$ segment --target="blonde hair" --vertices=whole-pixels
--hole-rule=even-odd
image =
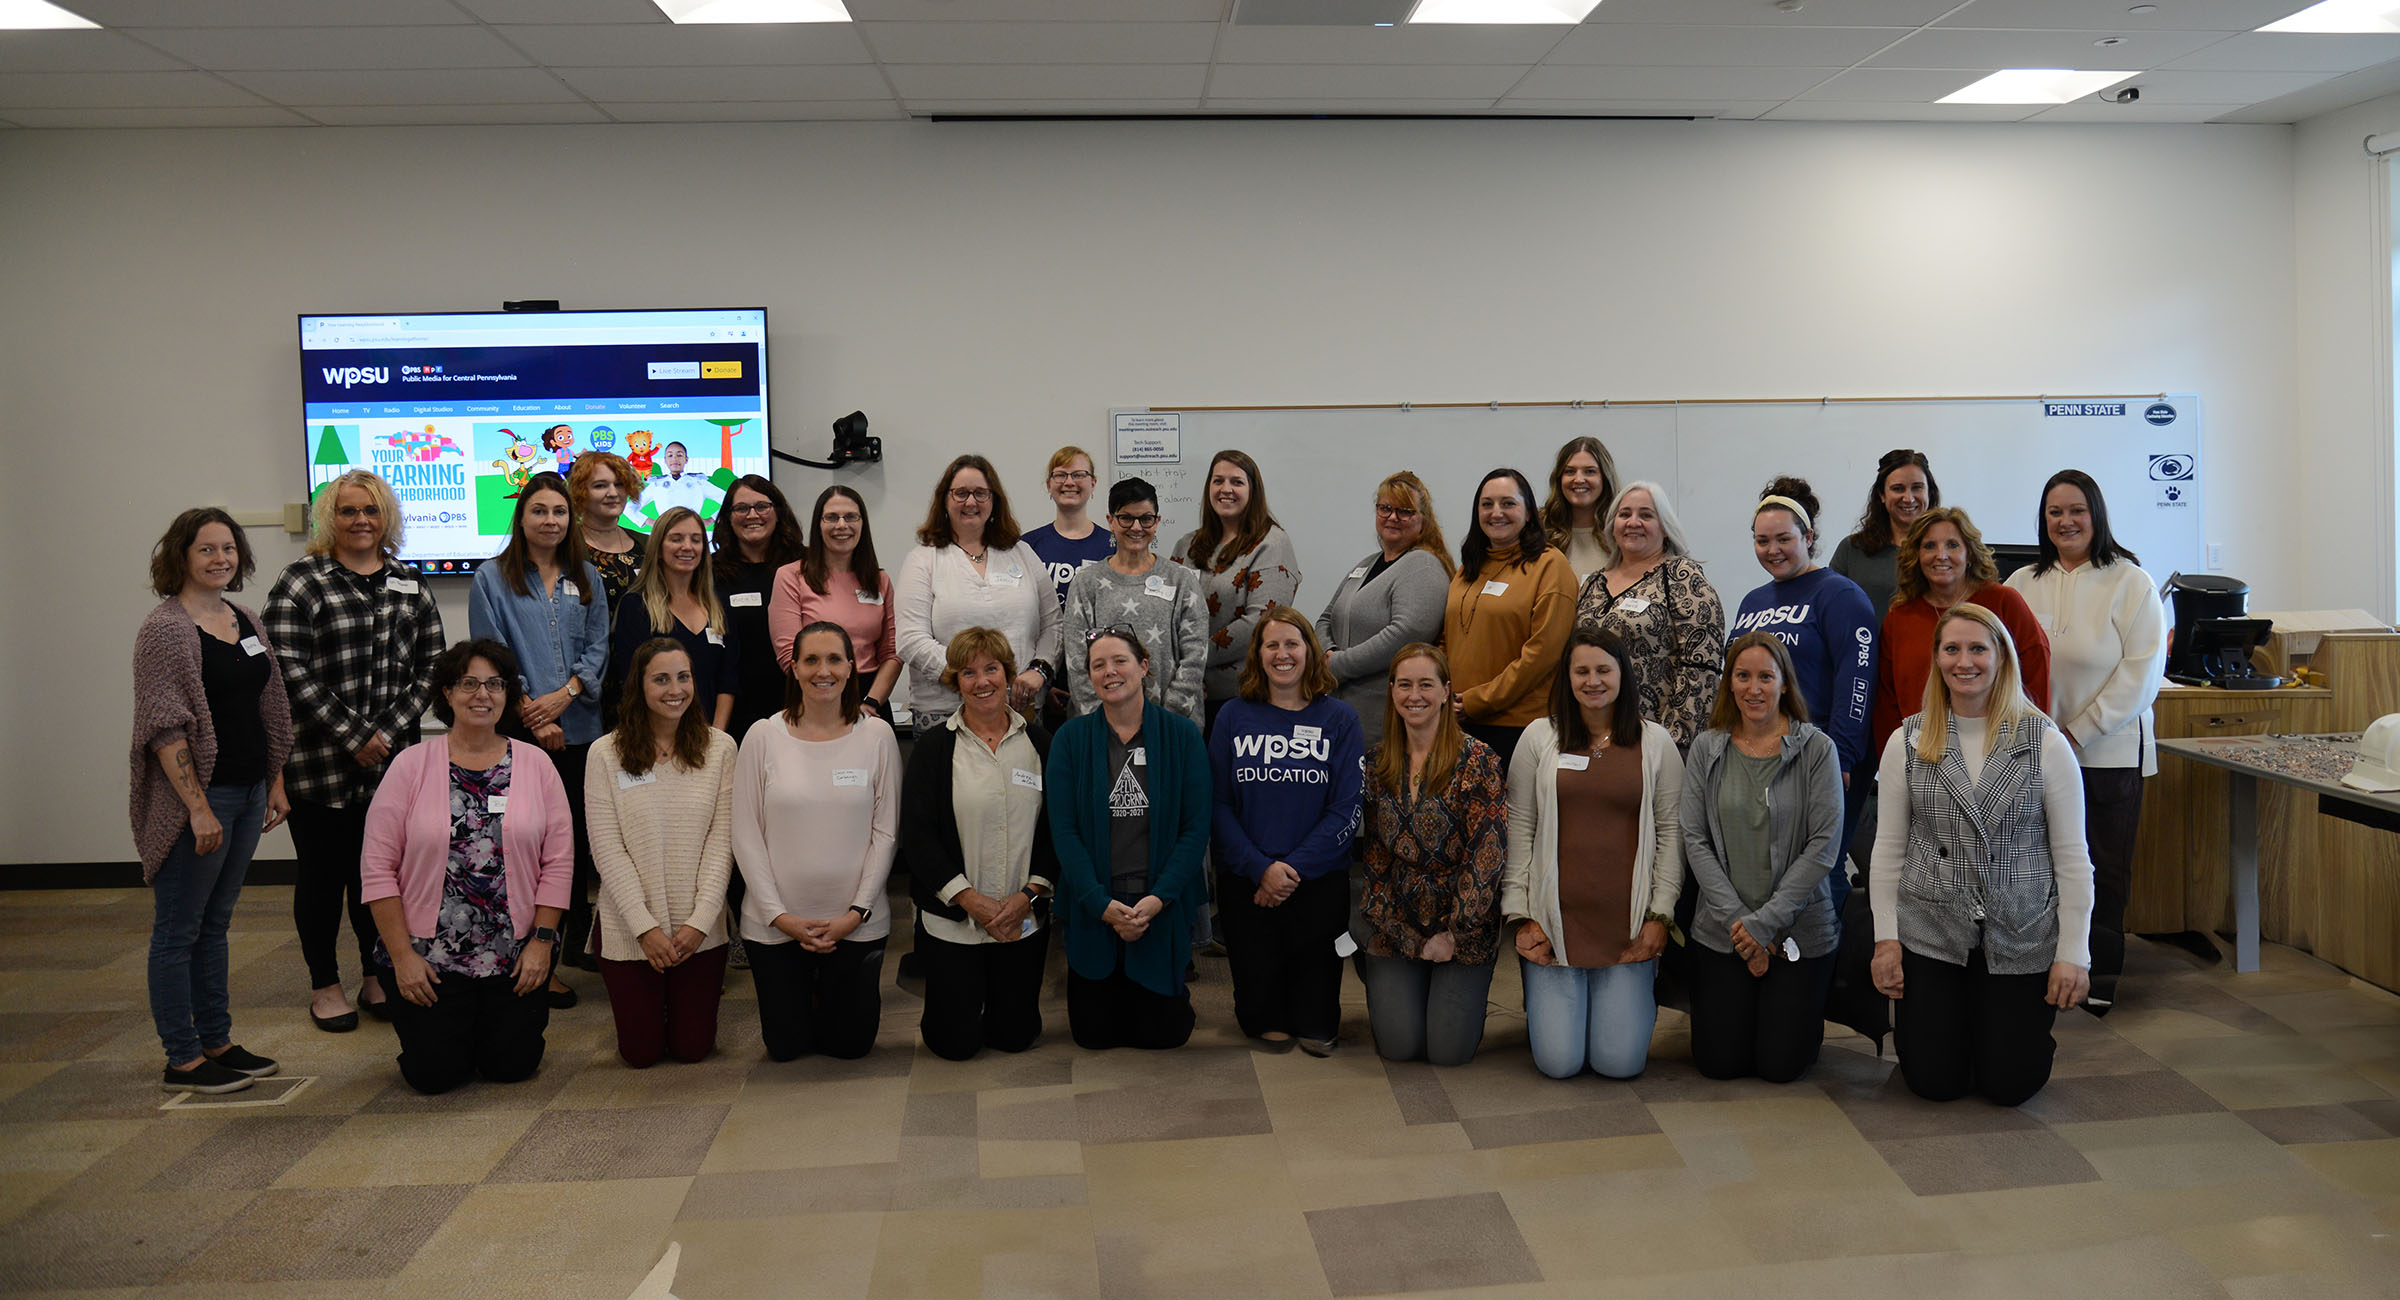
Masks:
[[[1045,474],[1069,467],[1075,459],[1080,458],[1095,467],[1094,479],[1097,479],[1096,464],[1090,454],[1079,446],[1070,444],[1059,448],[1050,457],[1046,467]]]
[[[1012,647],[1006,635],[995,629],[980,626],[963,629],[951,639],[946,648],[944,668],[939,677],[940,684],[947,690],[957,692],[961,675],[972,659],[980,655],[991,657],[1000,665],[1006,678],[1012,681],[1018,674]]]
[[[1377,485],[1375,500],[1379,506],[1389,497],[1402,497],[1418,512],[1421,527],[1420,536],[1411,549],[1428,551],[1440,561],[1447,578],[1454,578],[1458,569],[1450,556],[1435,514],[1430,491],[1418,475],[1403,469],[1387,477]],[[1443,673],[1447,681],[1446,665]]]
[[[1932,507],[1921,513],[1908,529],[1896,557],[1896,586],[1891,608],[1895,609],[1925,595],[1930,587],[1922,572],[1919,551],[1931,528],[1947,522],[1958,530],[1969,560],[1962,590],[1969,595],[2000,581],[1996,560],[1964,509],[1953,507]]]
[[[1935,666],[1928,675],[1922,706],[1923,725],[1916,746],[1917,756],[1926,763],[1939,763],[1947,752],[1947,735],[1953,710],[1946,679],[1937,662],[1943,627],[1961,619],[1975,623],[1991,636],[1997,660],[1993,673],[1993,684],[1984,715],[1987,723],[1984,751],[1987,756],[2020,725],[2038,725],[2043,716],[2024,693],[2020,677],[2019,658],[2014,642],[1998,615],[1979,605],[1963,602],[1944,613],[1934,631]]]
[[[1444,689],[1445,700],[1438,711],[1435,733],[1425,761],[1418,790],[1419,795],[1437,795],[1446,790],[1464,749],[1465,734],[1448,699],[1452,682],[1448,658],[1437,646],[1419,641],[1403,647],[1392,659],[1385,690],[1383,739],[1367,774],[1370,795],[1399,795],[1408,789],[1409,753],[1406,726],[1392,700],[1389,679],[1405,661],[1427,659]]]
[[[701,517],[689,507],[671,507],[656,521],[645,543],[642,564],[633,592],[638,593],[653,630],[670,629],[676,624],[671,608],[670,578],[662,563],[664,539],[672,529],[686,519],[702,528],[703,557],[692,578],[693,594],[707,613],[709,630],[723,637],[726,629],[724,609],[713,591],[713,567],[706,554],[707,531]]]
[[[338,549],[336,510],[339,491],[344,487],[358,487],[369,494],[378,510],[383,527],[377,548],[387,560],[395,558],[401,547],[403,528],[401,508],[390,486],[380,475],[365,469],[351,469],[320,486],[312,500],[310,510],[311,533],[305,552],[313,556],[331,555]]]

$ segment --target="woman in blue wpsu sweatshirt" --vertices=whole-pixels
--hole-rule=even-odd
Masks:
[[[1354,709],[1332,694],[1337,684],[1312,624],[1289,605],[1270,607],[1252,633],[1237,698],[1218,713],[1209,745],[1214,785],[1214,843],[1220,915],[1233,981],[1236,1019],[1243,1033],[1280,1052],[1297,1043],[1313,1056],[1331,1055],[1338,1037],[1342,961],[1334,946],[1346,930],[1349,910],[1348,868],[1361,810],[1364,752],[1362,729]]]
[[[1795,679],[1813,722],[1832,739],[1847,797],[1839,841],[1842,854],[1876,771],[1869,735],[1876,676],[1875,656],[1881,616],[1857,582],[1815,564],[1817,498],[1805,480],[1781,476],[1767,485],[1753,518],[1754,552],[1771,581],[1747,593],[1729,630],[1733,640],[1751,632],[1769,632],[1783,642],[1794,665]],[[1847,877],[1837,871],[1833,878],[1836,913],[1848,893]]]

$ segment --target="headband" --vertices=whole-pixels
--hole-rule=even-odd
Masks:
[[[1771,507],[1784,508],[1791,512],[1798,521],[1803,533],[1813,532],[1813,524],[1807,511],[1795,500],[1787,496],[1779,495],[1767,495],[1760,500],[1754,515],[1760,510]]]

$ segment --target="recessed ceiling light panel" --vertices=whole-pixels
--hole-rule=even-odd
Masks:
[[[2138,75],[2136,71],[2125,70],[2009,69],[1994,73],[1935,102],[1949,104],[2064,104]]]
[[[98,24],[66,10],[46,0],[0,0],[0,30],[75,29],[97,28]]]
[[[2262,32],[2289,33],[2381,34],[2400,33],[2400,0],[2322,0],[2316,4],[2255,30]]]
[[[1407,20],[1413,24],[1546,25],[1572,25],[1580,23],[1598,4],[1600,0],[1422,0]]]
[[[680,24],[778,24],[851,22],[851,18],[842,0],[652,0],[671,21]]]

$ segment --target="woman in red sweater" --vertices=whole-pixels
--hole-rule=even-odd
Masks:
[[[2001,583],[1994,557],[1965,511],[1954,506],[1926,510],[1911,524],[1898,553],[1896,596],[1883,624],[1871,753],[1878,753],[1904,719],[1920,710],[1931,665],[1934,632],[1943,613],[1964,601],[1979,605],[1997,614],[2015,643],[2024,695],[2039,709],[2049,709],[2049,638],[2020,594]]]

